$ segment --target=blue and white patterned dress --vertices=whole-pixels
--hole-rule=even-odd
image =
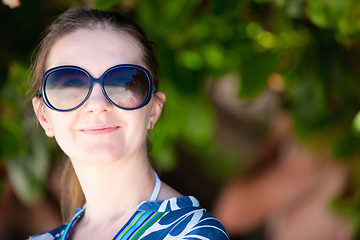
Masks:
[[[167,200],[155,201],[147,201],[140,204],[134,214],[116,235],[113,240],[137,239],[148,240],[176,240],[180,239],[197,240],[228,240],[229,238],[225,229],[221,223],[209,213],[205,209],[201,208],[197,199],[191,196],[172,198]],[[70,222],[54,230],[46,233],[30,237],[29,240],[66,240],[71,229],[76,223],[79,218],[84,214],[85,207],[76,211]]]

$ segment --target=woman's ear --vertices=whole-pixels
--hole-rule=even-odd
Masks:
[[[50,122],[49,122],[45,112],[44,106],[41,98],[37,97],[34,97],[32,100],[34,111],[38,120],[40,124],[44,130],[47,136],[51,138],[55,136],[54,135]]]
[[[154,126],[161,114],[165,100],[166,100],[166,96],[164,92],[158,91],[159,92],[155,92],[154,95],[153,101],[154,101],[152,109],[150,114],[150,118],[149,125],[148,129],[151,130]]]

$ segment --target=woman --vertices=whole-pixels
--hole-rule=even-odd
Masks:
[[[152,129],[160,116],[165,99],[165,93],[157,91],[157,63],[150,43],[143,32],[135,23],[115,13],[86,9],[71,9],[60,16],[49,29],[48,33],[40,45],[33,68],[32,87],[34,91],[33,104],[37,118],[48,137],[54,137],[61,148],[69,158],[79,180],[86,202],[82,208],[77,210],[69,222],[50,232],[35,236],[29,239],[191,239],[228,239],[227,233],[221,224],[201,207],[194,197],[184,196],[160,181],[157,175],[149,163],[147,149],[147,132]]]

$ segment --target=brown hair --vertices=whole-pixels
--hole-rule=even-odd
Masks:
[[[99,28],[110,29],[124,33],[128,35],[134,39],[142,51],[142,60],[146,67],[150,72],[155,90],[158,88],[158,63],[153,50],[153,43],[148,40],[143,30],[135,23],[132,20],[117,13],[84,8],[72,8],[60,15],[48,29],[44,38],[36,49],[36,57],[30,69],[31,73],[31,78],[29,84],[29,90],[31,97],[41,96],[41,86],[42,78],[46,70],[47,57],[55,41],[65,35],[80,29],[97,29]],[[61,199],[61,208],[64,221],[69,221],[72,213],[76,207],[80,207],[84,204],[85,199],[72,165],[68,159],[64,167],[62,182],[63,188]]]

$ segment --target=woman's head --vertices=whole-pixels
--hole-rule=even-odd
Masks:
[[[146,148],[146,138],[147,132],[157,120],[160,114],[165,95],[160,92],[155,92],[153,100],[149,100],[153,89],[157,88],[157,63],[150,43],[141,29],[130,20],[114,13],[80,9],[70,10],[59,17],[51,27],[40,47],[36,64],[34,70],[34,82],[37,86],[38,95],[33,98],[33,104],[38,119],[48,136],[54,136],[60,146],[69,157],[79,159],[88,157],[95,159],[97,155],[108,154],[110,159],[115,160],[121,157],[128,157],[143,153]],[[104,142],[108,129],[115,132]],[[150,74],[155,80],[152,84]],[[38,96],[41,89],[42,98]],[[42,80],[45,72],[47,77]],[[94,133],[101,136],[93,137]],[[75,100],[80,94],[79,101]],[[42,104],[44,98],[46,106]]]

